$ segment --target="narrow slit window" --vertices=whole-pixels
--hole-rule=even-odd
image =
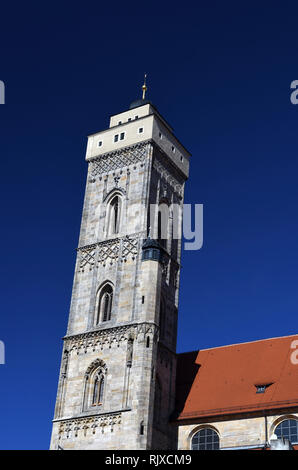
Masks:
[[[114,235],[118,233],[120,229],[121,209],[121,200],[119,196],[115,196],[110,203],[109,211],[108,228],[108,234],[110,235]]]

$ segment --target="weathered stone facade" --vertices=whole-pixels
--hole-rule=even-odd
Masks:
[[[142,246],[148,235],[150,204],[158,204],[162,201],[183,205],[184,184],[188,174],[188,153],[176,139],[170,128],[151,104],[146,104],[112,117],[109,129],[89,137],[86,158],[89,163],[82,220],[67,333],[64,342],[51,444],[51,449],[177,449],[177,429],[169,424],[169,418],[174,409],[175,393],[175,362],[181,241],[172,239],[172,218],[168,219],[168,237],[162,262],[154,260],[142,260]],[[161,336],[161,304],[163,309],[163,332]],[[111,208],[116,196],[117,208]],[[95,402],[94,396],[98,393],[100,398]]]
[[[203,423],[182,425],[179,426],[178,450],[190,450],[192,438],[197,431],[206,428],[211,428],[219,435],[220,449],[233,449],[242,448],[246,449],[261,448],[272,440],[276,426],[282,421],[288,419],[298,419],[298,412],[294,413],[288,413],[272,415],[253,417],[248,416],[231,417],[224,420],[217,421],[215,420],[207,421]]]

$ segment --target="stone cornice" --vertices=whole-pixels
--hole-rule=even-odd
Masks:
[[[105,417],[103,418],[109,417],[107,418],[121,414],[123,412],[131,411],[131,408],[122,408],[124,409],[120,409],[113,411],[109,411],[92,413],[84,412],[82,415],[73,417],[57,418],[52,420],[53,423],[58,422],[62,423],[61,422],[65,423],[76,420],[77,421],[81,421],[90,418],[98,418]]]

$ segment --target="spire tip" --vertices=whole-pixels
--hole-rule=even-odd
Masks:
[[[142,97],[143,100],[145,100],[146,93],[147,89],[146,83],[147,73],[145,73],[144,76],[144,83],[142,87],[143,92]]]

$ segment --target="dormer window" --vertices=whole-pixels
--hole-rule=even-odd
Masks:
[[[135,119],[138,119],[138,115],[137,116],[136,114]]]
[[[255,385],[256,389],[256,393],[265,393],[265,390],[271,385],[273,384],[271,383],[267,384]]]
[[[128,122],[130,122],[132,119],[133,118],[128,118]]]
[[[122,121],[120,121],[119,120],[118,125],[121,125],[122,123]]]

